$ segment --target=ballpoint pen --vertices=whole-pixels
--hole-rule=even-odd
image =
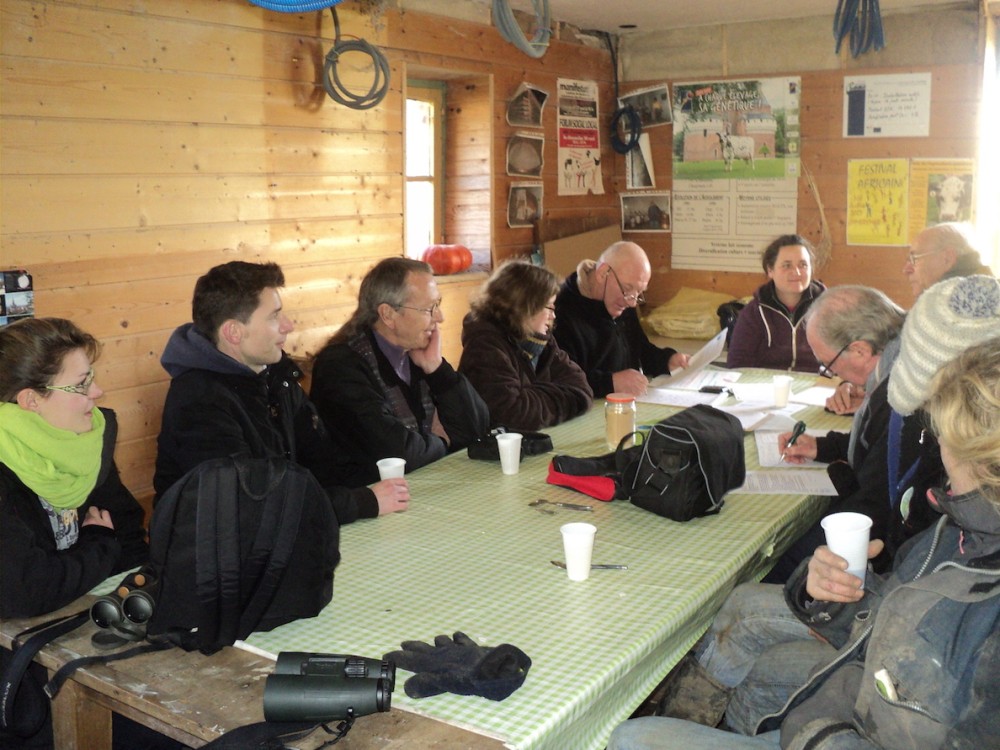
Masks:
[[[793,430],[784,450],[781,452],[780,460],[784,461],[786,456],[787,448],[795,444],[795,443],[800,436],[805,433],[807,427],[804,421],[799,420],[795,423]]]

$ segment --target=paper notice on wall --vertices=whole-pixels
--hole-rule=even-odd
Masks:
[[[908,231],[909,162],[905,159],[893,159],[877,160],[848,160],[848,186],[847,245],[871,245],[894,246],[909,244]]]
[[[844,78],[843,137],[927,137],[930,133],[931,74],[927,73],[860,76],[849,76]]]
[[[566,79],[559,79],[557,83],[558,97],[557,127],[558,133],[558,195],[604,194],[601,162],[598,90],[596,82]]]

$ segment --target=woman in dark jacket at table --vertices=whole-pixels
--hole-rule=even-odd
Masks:
[[[492,424],[520,430],[536,430],[560,423],[586,412],[592,404],[592,391],[582,370],[560,349],[550,334],[555,319],[554,302],[559,280],[551,270],[515,259],[500,266],[486,283],[481,294],[473,303],[463,325],[462,342],[464,348],[458,370],[467,377],[489,407]]]
[[[0,618],[31,617],[59,609],[87,592],[113,574],[144,563],[148,554],[142,508],[121,482],[113,458],[117,427],[113,411],[95,408],[103,392],[95,382],[92,365],[99,352],[99,342],[69,321],[59,318],[23,319],[0,330]]]
[[[809,241],[798,235],[783,235],[772,242],[762,254],[762,267],[769,281],[756,290],[752,299],[740,312],[735,323],[728,349],[727,367],[754,367],[817,373],[819,365],[806,339],[804,317],[812,302],[825,288],[824,284],[812,280],[814,251]]]

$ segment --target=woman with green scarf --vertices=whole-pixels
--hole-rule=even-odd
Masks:
[[[98,341],[68,321],[56,317],[20,320],[0,330],[0,618],[37,616],[59,609],[84,594],[110,576],[145,562],[148,555],[142,508],[121,481],[113,457],[117,428],[114,412],[95,407],[103,392],[94,381],[93,363],[99,351]]]

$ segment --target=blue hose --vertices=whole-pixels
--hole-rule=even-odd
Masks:
[[[880,9],[879,0],[839,0],[833,23],[833,31],[836,41],[835,52],[839,54],[842,41],[849,36],[852,56],[856,58],[873,47],[876,51],[882,49],[885,45]]]
[[[281,0],[250,0],[251,3],[269,10],[291,13],[309,12],[324,9],[338,4],[343,0],[314,0],[311,2],[296,2]]]
[[[494,23],[505,40],[513,44],[524,53],[535,58],[541,58],[547,50],[551,33],[551,18],[549,6],[549,0],[533,0],[536,16],[536,29],[532,41],[528,41],[517,22],[509,5],[509,0],[493,0],[493,11]]]

